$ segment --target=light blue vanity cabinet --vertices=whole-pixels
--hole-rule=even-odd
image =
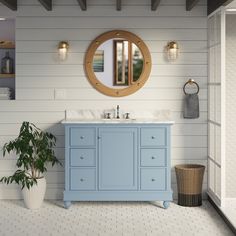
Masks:
[[[170,129],[171,123],[92,123],[74,122],[64,121],[65,129],[65,186],[64,197],[65,207],[68,208],[72,201],[164,201],[163,205],[166,209],[172,200],[171,179],[170,154]]]

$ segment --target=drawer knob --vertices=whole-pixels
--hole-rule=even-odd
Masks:
[[[152,178],[152,182],[156,181],[154,180],[156,179]]]
[[[155,139],[155,136],[152,136],[151,139]]]
[[[155,159],[154,155],[153,157],[152,155],[151,159]]]
[[[79,180],[82,182],[85,180],[82,178]]]
[[[85,158],[82,156],[79,158],[82,160]]]
[[[80,139],[84,139],[84,136],[80,136]]]

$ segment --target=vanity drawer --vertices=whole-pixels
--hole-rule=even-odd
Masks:
[[[70,129],[70,146],[95,146],[95,139],[96,135],[95,128],[88,128],[78,127],[74,127]]]
[[[96,162],[95,149],[71,149],[70,152],[70,166],[79,166],[83,167],[88,166],[96,166]]]
[[[141,166],[166,166],[166,149],[162,148],[164,149],[141,149]]]
[[[141,190],[166,190],[166,169],[164,168],[155,168],[149,169],[143,168],[139,171],[141,171],[141,175],[140,173],[141,179]]]
[[[166,128],[164,127],[156,127],[154,128],[141,128],[141,146],[165,146],[166,144]]]
[[[71,168],[70,171],[70,189],[73,190],[95,190],[96,188],[96,171],[95,169],[85,168]]]

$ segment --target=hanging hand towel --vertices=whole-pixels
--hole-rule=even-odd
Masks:
[[[187,94],[185,95],[184,104],[184,110],[183,114],[184,118],[189,119],[194,119],[199,118],[199,99],[198,94]]]

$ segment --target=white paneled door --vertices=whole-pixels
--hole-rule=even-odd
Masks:
[[[225,89],[225,12],[223,8],[211,15],[208,20],[208,51],[209,55],[208,84],[208,96],[209,100],[208,105],[209,109],[208,116],[208,194],[214,201],[218,206],[222,206],[224,204],[225,186],[225,172],[224,174],[225,166],[225,143],[224,139],[225,125],[225,112],[224,108],[225,94],[224,95]]]

